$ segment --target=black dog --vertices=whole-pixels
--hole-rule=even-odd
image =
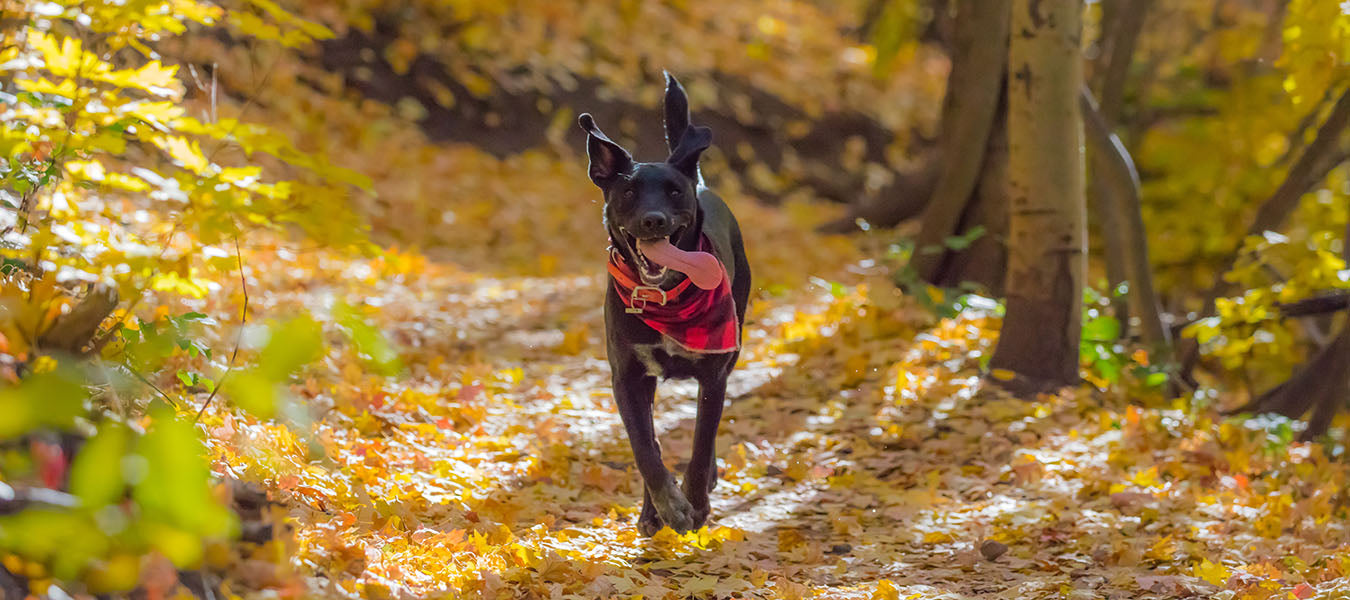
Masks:
[[[750,273],[738,223],[724,201],[704,187],[698,168],[699,155],[711,145],[711,129],[691,125],[687,96],[679,83],[667,74],[665,128],[670,154],[664,162],[635,163],[629,153],[599,130],[590,114],[580,115],[580,126],[588,133],[589,178],[604,192],[604,222],[611,241],[610,277],[605,306],[608,352],[615,398],[646,489],[638,527],[643,534],[652,535],[666,525],[681,533],[702,526],[709,513],[709,494],[717,483],[715,441],[722,413],[728,376],[736,364],[750,285]],[[682,488],[664,465],[654,429],[652,410],[657,378],[697,379],[700,392],[692,455]],[[697,289],[683,273],[664,267],[641,252],[641,244],[665,239],[685,252],[707,251],[717,258],[726,274],[716,289]]]

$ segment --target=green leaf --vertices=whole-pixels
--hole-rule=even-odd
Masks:
[[[70,476],[70,488],[72,493],[81,499],[85,507],[94,508],[116,502],[123,497],[126,485],[123,477],[122,464],[124,456],[128,450],[130,431],[118,423],[109,423],[84,445],[73,461]]]
[[[1121,331],[1121,324],[1117,318],[1110,316],[1099,316],[1085,321],[1082,330],[1082,338],[1087,341],[1111,342],[1119,338]]]
[[[93,520],[89,513],[74,512],[63,510],[34,508],[0,518],[0,549],[14,552],[30,559],[51,564],[52,575],[64,579],[73,579],[96,557],[104,556],[111,547],[110,541]]]
[[[0,390],[0,440],[10,439],[26,433],[38,427],[70,428],[73,424],[75,417],[83,412],[87,394],[78,373],[72,369],[60,368],[54,371],[33,375],[27,378],[18,386]]]
[[[344,303],[339,305],[336,310],[339,321],[367,363],[371,365],[384,375],[395,375],[402,367],[397,352],[382,333],[368,323],[356,309]],[[842,290],[842,284],[832,284],[831,293],[837,293],[835,288]]]
[[[986,228],[982,225],[976,225],[961,235],[949,236],[944,240],[944,245],[951,250],[958,251],[966,249],[985,234]]]
[[[318,323],[307,317],[299,317],[272,327],[268,342],[258,358],[258,369],[270,379],[277,382],[284,381],[302,367],[319,358],[322,354],[323,346],[322,331]]]
[[[227,380],[225,385],[229,395],[233,402],[242,409],[261,418],[272,418],[275,414],[279,395],[277,391],[278,383],[257,370],[249,370]]]
[[[1093,367],[1102,378],[1112,383],[1118,382],[1120,378],[1121,366],[1121,361],[1118,356],[1108,355],[1093,362]]]
[[[144,466],[144,475],[135,485],[133,493],[146,518],[200,537],[222,537],[229,532],[233,524],[229,514],[211,495],[209,468],[203,456],[203,447],[193,426],[166,410],[155,414],[153,427],[137,444],[136,452]],[[191,553],[183,553],[176,535],[174,540],[171,557],[180,568],[193,559]]]

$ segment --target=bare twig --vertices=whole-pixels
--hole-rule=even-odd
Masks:
[[[156,392],[167,402],[176,407],[179,404],[169,396],[161,389],[133,368],[125,359],[122,364],[129,372],[141,382],[151,388]]]
[[[6,515],[13,514],[35,505],[50,508],[68,509],[78,507],[80,503],[79,499],[72,495],[64,492],[47,488],[29,487],[12,487],[4,482],[0,482],[0,515]]]
[[[216,383],[207,399],[203,403],[193,421],[198,421],[216,396],[235,367],[237,355],[241,345],[244,328],[247,324],[249,303],[248,292],[241,252],[237,234],[234,241],[242,292],[244,298],[239,327],[237,331],[234,346],[225,372]]]
[[[279,55],[263,73],[262,79],[258,82],[254,93],[250,95],[245,103],[241,108],[232,126],[218,142],[216,146],[207,156],[207,163],[213,163],[216,155],[224,148],[229,145],[229,140],[233,137],[234,133],[243,121],[243,117],[251,108],[257,104],[260,92],[267,84],[281,59]],[[215,74],[213,69],[212,111],[214,116],[216,99],[215,90]]]

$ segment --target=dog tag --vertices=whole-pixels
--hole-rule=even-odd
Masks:
[[[625,312],[629,314],[641,314],[644,312],[642,308],[628,307],[630,308],[626,308]]]

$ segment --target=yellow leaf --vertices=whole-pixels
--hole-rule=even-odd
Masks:
[[[1152,466],[1147,469],[1139,472],[1132,476],[1130,480],[1137,485],[1145,488],[1160,487],[1161,485],[1158,479],[1158,470],[1156,466]]]
[[[806,543],[805,539],[799,531],[795,529],[780,529],[777,536],[778,540],[778,550],[781,552],[787,552],[798,546]]]
[[[929,544],[944,543],[952,541],[954,538],[950,533],[946,532],[933,531],[926,534],[923,539],[923,542]]]
[[[1205,558],[1193,568],[1192,574],[1197,577],[1217,586],[1223,586],[1229,578],[1230,574],[1230,570],[1221,564],[1214,563]]]
[[[177,136],[163,136],[154,138],[153,142],[171,157],[193,172],[202,175],[209,175],[208,168],[209,162],[202,153],[198,144]]]
[[[156,60],[150,62],[135,70],[120,70],[109,73],[103,79],[108,82],[121,87],[142,89],[157,96],[177,99],[181,91],[181,85],[177,79],[177,66],[164,66],[160,61]]]
[[[877,587],[871,596],[871,600],[899,600],[899,590],[889,579],[883,579],[878,582]]]

